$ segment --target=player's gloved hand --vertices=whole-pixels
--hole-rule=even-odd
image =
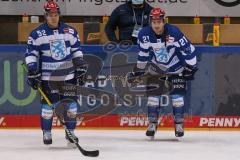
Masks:
[[[81,86],[85,84],[86,78],[87,67],[85,66],[81,67],[80,67],[75,70],[75,76],[77,84],[77,85]]]
[[[84,86],[86,79],[85,81],[86,77],[87,67],[87,63],[81,58],[74,58],[73,60],[73,64],[75,68],[75,75],[76,85],[82,86],[83,84]]]
[[[138,69],[140,70],[133,71],[129,73],[128,72],[127,79],[128,83],[140,83],[141,79],[141,75],[142,77],[145,73],[145,70]]]
[[[27,75],[28,79],[27,82],[29,86],[33,88],[35,90],[37,90],[37,87],[41,85],[41,74],[37,71],[29,71],[28,73],[28,77]]]
[[[195,74],[198,70],[199,69],[195,66],[193,66],[187,65],[186,67],[185,65],[183,72],[182,71],[182,76],[183,76],[185,80],[194,80],[194,76]]]

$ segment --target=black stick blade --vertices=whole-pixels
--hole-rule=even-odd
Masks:
[[[90,157],[98,157],[99,155],[99,150],[89,151],[84,150],[82,153],[84,155]]]
[[[84,149],[77,143],[75,143],[79,150],[84,156],[93,157],[98,157],[99,155],[99,150],[89,151],[88,151]]]

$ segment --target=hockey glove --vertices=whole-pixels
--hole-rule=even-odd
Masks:
[[[193,66],[187,65],[186,67],[185,65],[183,72],[182,71],[182,76],[183,76],[185,80],[194,80],[194,76],[195,74],[198,70],[199,69],[195,66]]]
[[[29,71],[28,73],[28,77],[27,75],[28,79],[27,82],[29,86],[33,88],[35,90],[37,90],[37,87],[41,85],[41,74],[39,72],[35,71]]]
[[[84,62],[82,58],[75,58],[74,60],[73,58],[73,62],[75,69],[75,73],[76,85],[77,85],[81,86],[85,84],[86,75],[85,77],[87,70],[87,65],[85,61]]]
[[[128,72],[127,79],[128,83],[140,83],[141,79],[141,75],[142,76],[146,73],[144,72],[146,71],[142,70],[138,69],[140,70],[130,72],[129,74]]]
[[[86,77],[86,75],[85,77],[87,70],[88,69],[83,67],[81,68],[76,69],[75,73],[75,77],[77,82],[77,85],[81,86],[84,85],[86,80],[85,81]]]

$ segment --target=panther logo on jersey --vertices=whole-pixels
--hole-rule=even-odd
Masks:
[[[64,59],[67,55],[66,45],[65,44],[64,40],[53,40],[55,41],[50,41],[50,49],[52,56],[52,58],[56,60],[60,60]]]

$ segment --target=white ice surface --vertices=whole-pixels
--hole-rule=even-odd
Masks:
[[[40,130],[0,130],[0,160],[91,160],[159,160],[240,160],[240,132],[236,131],[232,132],[214,131],[187,131],[184,138],[180,141],[175,138],[173,131],[160,131],[157,133],[155,141],[151,141],[145,137],[145,131],[131,131],[85,130],[77,130],[76,134],[79,138],[81,147],[89,150],[96,149],[100,149],[100,156],[96,158],[83,157],[77,149],[67,148],[64,136],[64,130],[53,130],[53,144],[50,146],[43,145],[42,140],[42,134]]]

